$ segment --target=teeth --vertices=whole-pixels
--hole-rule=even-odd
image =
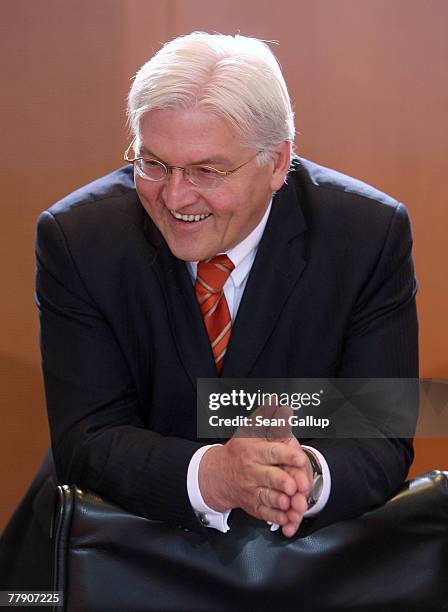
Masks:
[[[189,222],[194,222],[202,220],[208,217],[211,213],[202,214],[190,215],[183,215],[179,213],[173,211],[169,211],[176,219]]]

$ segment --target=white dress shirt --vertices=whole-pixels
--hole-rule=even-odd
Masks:
[[[233,263],[235,267],[224,285],[223,289],[233,323],[235,319],[244,291],[249,274],[256,256],[257,250],[267,222],[272,204],[271,200],[262,219],[250,234],[240,243],[225,253]],[[187,476],[187,489],[190,502],[196,514],[203,524],[209,527],[214,528],[224,533],[230,529],[227,520],[231,510],[220,512],[213,510],[205,504],[200,491],[199,482],[199,466],[203,456],[213,445],[206,445],[197,450],[190,461]],[[315,515],[323,509],[328,500],[331,487],[331,478],[328,465],[322,454],[316,449],[304,445],[301,447],[306,448],[316,456],[322,468],[323,476],[323,488],[317,503],[305,513],[306,517]],[[186,262],[193,282],[196,280],[198,262]]]

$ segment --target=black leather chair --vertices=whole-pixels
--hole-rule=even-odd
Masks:
[[[305,537],[287,540],[278,532],[271,532],[259,521],[253,520],[242,512],[235,512],[230,533],[224,534],[209,529],[204,536],[130,514],[92,492],[73,486],[60,487],[53,531],[55,561],[54,590],[63,590],[66,610],[159,610],[253,611],[262,610],[324,611],[328,610],[381,611],[448,610],[448,472],[434,471],[409,482],[385,505],[358,518],[328,526]]]

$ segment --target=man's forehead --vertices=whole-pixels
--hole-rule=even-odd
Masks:
[[[245,148],[240,144],[238,135],[233,127],[229,123],[212,113],[201,111],[170,110],[152,110],[143,116],[140,123],[139,152],[170,161],[173,156],[182,155],[189,157],[188,163],[206,163],[225,164],[234,161]]]
[[[196,159],[190,163],[194,164],[211,165],[225,165],[231,163],[232,159],[228,156],[225,156],[217,154],[210,154],[204,157]],[[146,156],[163,161],[170,161],[166,159],[156,151],[157,147],[154,148],[150,147],[146,147],[143,143],[139,149],[139,153]]]

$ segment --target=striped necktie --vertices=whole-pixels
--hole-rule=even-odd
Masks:
[[[226,255],[219,255],[207,260],[198,263],[195,291],[210,341],[218,373],[220,372],[231,334],[231,318],[228,306],[223,290],[224,285],[235,266]]]

